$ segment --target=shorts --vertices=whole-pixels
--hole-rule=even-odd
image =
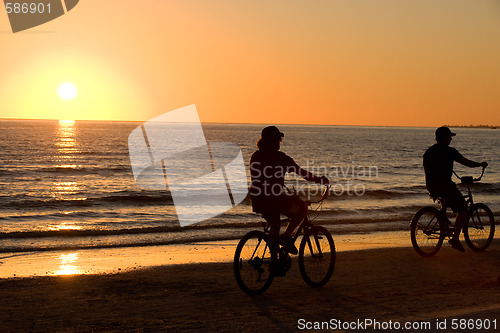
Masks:
[[[456,213],[463,212],[467,210],[467,203],[462,194],[457,188],[455,183],[449,182],[450,183],[434,184],[427,184],[427,189],[429,190],[431,197],[438,197],[444,207],[449,207]]]
[[[293,195],[283,194],[279,196],[252,198],[253,211],[259,213],[270,216],[275,216],[279,221],[279,215],[282,214],[291,217],[295,214],[299,207],[306,204],[297,196]]]

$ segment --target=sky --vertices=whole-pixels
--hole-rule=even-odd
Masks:
[[[63,16],[23,32],[12,33],[5,9],[0,7],[0,118],[96,120],[146,120],[184,106],[195,104],[202,122],[240,123],[400,126],[480,125],[500,125],[500,1],[492,0],[145,0],[84,0]],[[64,82],[72,82],[77,89],[76,97],[67,101],[58,95],[58,86]]]

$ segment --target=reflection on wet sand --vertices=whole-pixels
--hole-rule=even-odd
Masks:
[[[59,270],[55,272],[55,275],[71,275],[80,274],[82,273],[78,266],[76,264],[78,261],[78,253],[71,253],[67,254],[63,254],[61,255],[56,259],[60,260],[60,263]]]

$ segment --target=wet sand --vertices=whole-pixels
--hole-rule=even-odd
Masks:
[[[111,274],[164,265],[172,265],[196,263],[209,263],[232,262],[235,249],[239,240],[228,240],[226,241],[211,241],[169,245],[109,248],[95,249],[84,249],[68,251],[47,251],[16,253],[8,253],[0,254],[0,278],[25,277],[51,275],[86,274]],[[394,231],[390,232],[378,232],[367,234],[352,234],[334,235],[336,246],[338,252],[356,250],[408,246],[409,240],[409,235],[407,231]]]
[[[446,246],[433,258],[423,258],[417,255],[412,248],[389,248],[339,252],[333,278],[325,287],[314,289],[304,284],[295,261],[286,277],[276,279],[264,296],[250,297],[241,292],[235,282],[231,263],[211,263],[162,266],[116,274],[59,276],[7,279],[0,279],[0,332],[68,332],[109,331],[113,332],[158,331],[178,332],[191,331],[220,332],[282,332],[297,331],[300,325],[312,325],[316,322],[336,323],[372,319],[382,323],[428,322],[435,333],[437,321],[446,324],[448,333],[467,330],[451,330],[452,319],[496,320],[497,330],[500,323],[500,244],[495,240],[486,252],[476,253],[468,249],[466,253],[461,253]],[[373,326],[367,326],[345,332],[373,331]],[[468,330],[476,332],[486,332],[486,330]]]

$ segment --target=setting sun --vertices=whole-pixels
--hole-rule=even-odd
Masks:
[[[60,97],[66,100],[70,100],[74,98],[75,97],[77,93],[77,89],[74,84],[68,82],[64,82],[66,83],[61,84],[58,89],[58,93]]]

